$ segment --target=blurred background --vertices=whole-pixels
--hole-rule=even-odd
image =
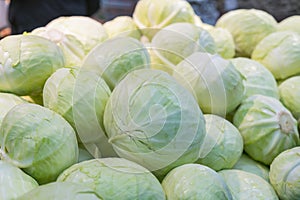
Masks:
[[[278,0],[274,1],[270,0],[187,0],[192,6],[195,10],[196,14],[200,16],[203,22],[214,25],[219,16],[230,10],[241,8],[254,8],[264,10],[271,14],[279,21],[289,16],[294,15],[300,15],[300,0]],[[127,15],[131,16],[133,12],[135,6],[138,0],[99,0],[100,8],[91,16],[94,18],[102,22],[110,20],[117,16],[122,15]],[[0,0],[0,37],[10,34],[10,25],[8,21],[8,9],[10,1],[8,0]]]

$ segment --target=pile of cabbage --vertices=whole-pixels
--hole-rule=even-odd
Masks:
[[[300,200],[300,144],[299,133],[300,111],[300,16],[293,16],[278,22],[269,14],[261,10],[249,9],[234,10],[222,15],[214,26],[203,23],[186,0],[141,0],[136,5],[133,16],[120,16],[103,24],[91,18],[80,16],[58,17],[45,26],[23,34],[8,36],[0,41],[0,199],[8,200],[37,199],[92,199],[115,200],[154,199],[158,200],[219,199],[230,200],[267,199]]]

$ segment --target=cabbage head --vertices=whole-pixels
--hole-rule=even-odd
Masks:
[[[216,54],[214,55],[208,53],[196,52],[178,64],[174,69],[173,76],[176,80],[193,94],[197,101],[202,111],[207,114],[214,114],[224,116],[234,110],[242,101],[244,94],[243,78],[239,72],[230,61],[224,59],[220,56]]]
[[[297,122],[294,118],[289,110],[283,106],[283,104],[278,100],[274,98],[261,95],[255,95],[244,100],[242,104],[235,113],[233,120],[234,124],[239,130],[243,138],[244,144],[244,150],[250,157],[267,165],[270,165],[274,158],[283,151],[296,146],[299,145],[299,135],[297,127]]]
[[[279,89],[280,99],[283,104],[290,110],[295,118],[300,122],[299,119],[300,121],[300,76],[295,76],[285,80],[279,85]]]
[[[81,71],[86,71],[97,75],[102,77],[109,86],[111,90],[130,72],[137,69],[150,68],[150,57],[148,52],[144,45],[139,41],[131,37],[121,36],[123,37],[115,37],[107,40],[93,49],[86,57],[81,68]]]
[[[83,46],[83,48],[84,52],[88,52],[92,50],[93,48],[107,39],[108,39],[108,35],[105,30],[101,23],[95,20],[90,17],[84,16],[63,16],[56,18],[49,22],[46,26],[46,28],[55,29],[60,31],[66,35],[71,35],[75,37]]]
[[[12,200],[28,192],[37,187],[38,187],[38,183],[31,177],[17,167],[10,164],[4,161],[0,160],[0,186],[1,184],[0,191],[0,199],[7,200]]]
[[[245,92],[244,99],[245,99],[253,95],[259,94],[272,97],[279,99],[279,93],[276,80],[275,79],[271,72],[264,66],[258,62],[247,58],[240,57],[238,58],[231,59],[231,61],[237,70],[244,76],[244,80]]]
[[[173,168],[186,163],[190,163],[197,160],[203,139],[205,135],[205,123],[203,115],[192,95],[184,88],[180,85],[168,74],[160,70],[140,69],[129,73],[117,86],[113,91],[106,106],[104,116],[104,125],[109,141],[119,156],[135,162],[145,167],[154,173],[160,179],[165,175]]]
[[[281,21],[280,22],[278,25],[278,30],[281,31],[293,31],[298,33],[299,35],[300,33],[300,15],[295,15],[288,17]]]
[[[207,149],[211,149],[207,155],[201,155],[197,161],[197,163],[207,166],[217,171],[224,169],[228,169],[232,168],[239,159],[243,151],[243,140],[241,135],[238,130],[235,126],[225,119],[216,115],[206,114],[204,116],[206,123],[206,137],[204,142],[201,148]]]
[[[162,182],[163,187],[167,197],[167,199],[174,200],[188,200],[192,199],[219,200],[233,200],[229,189],[222,177],[216,172],[210,168],[206,166],[198,164],[186,164],[175,168],[169,172]]]
[[[64,58],[61,49],[53,42],[40,36],[30,35],[12,35],[0,40],[0,92],[5,92],[14,93],[21,96],[41,92],[45,82],[50,75],[58,69],[64,67]]]
[[[20,104],[14,107],[7,113],[2,122],[0,130],[0,137],[2,142],[0,152],[0,159],[23,169],[26,173],[38,181],[39,184],[47,183],[55,180],[62,171],[78,161],[78,146],[75,133],[71,126],[58,114],[46,108],[35,104],[26,103],[24,104]]]
[[[132,37],[139,40],[141,37],[141,32],[138,28],[134,20],[129,16],[118,16],[111,20],[104,23],[103,26],[108,34],[109,38],[111,38],[117,36],[127,36]]]
[[[158,30],[171,24],[179,22],[183,22],[194,23],[194,19],[195,13],[191,5],[187,1],[183,0],[139,0],[134,10],[133,14],[133,18],[139,28],[142,30],[143,34],[147,36],[150,40],[155,34]]]
[[[299,164],[300,156],[300,147],[296,147],[289,149],[281,153],[275,158],[271,164],[270,169],[270,181],[272,185],[276,191],[281,200],[295,200],[300,199],[300,168]]]
[[[279,200],[275,191],[271,185],[271,184],[259,176],[255,175],[255,174],[240,170],[234,169],[229,169],[225,170],[222,170],[217,173],[222,176],[224,180],[232,194],[233,200],[250,200],[248,199],[255,200]]]
[[[299,68],[300,62],[300,34],[294,32],[288,31],[283,31],[279,32],[276,32],[269,35],[259,42],[255,48],[252,54],[252,59],[257,61],[261,63],[270,70],[274,77],[278,80],[282,80],[300,73],[300,66]]]
[[[174,23],[160,30],[153,38],[151,44],[151,48],[153,51],[155,56],[159,62],[158,69],[165,71],[171,74],[176,65],[189,56],[195,52],[207,52],[212,54],[216,52],[216,46],[214,40],[210,34],[205,30],[197,26],[190,23]]]
[[[271,33],[275,32],[277,27],[277,23],[273,16],[264,11],[255,9],[239,9],[233,10],[228,12],[224,14],[218,19],[216,23],[216,27],[226,28],[232,35],[235,43],[236,52],[236,56],[249,57],[251,56],[252,52],[258,43],[265,37]]]
[[[237,162],[232,168],[232,169],[236,169],[244,171],[255,174],[261,177],[267,181],[270,182],[269,179],[269,168],[265,165],[261,163],[254,160],[246,154],[244,152]]]
[[[145,168],[135,163],[122,158],[102,158],[100,159],[94,159],[81,162],[70,167],[63,172],[57,179],[58,182],[67,182],[80,184],[90,188],[94,191],[101,197],[106,200],[114,200],[118,199],[127,200],[138,200],[140,199],[151,200],[155,199],[160,200],[165,200],[165,195],[160,183],[152,173]]]

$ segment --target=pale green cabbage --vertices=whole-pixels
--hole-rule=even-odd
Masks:
[[[27,192],[28,192],[37,187],[38,187],[38,183],[31,177],[15,166],[0,160],[0,186],[1,184],[0,191],[0,199],[3,200],[13,200],[18,197],[21,196]]]
[[[244,76],[244,80],[245,92],[244,99],[245,99],[253,95],[259,94],[272,97],[279,99],[279,93],[276,80],[275,79],[271,72],[264,66],[258,62],[247,58],[238,57],[240,58],[237,58],[231,59],[231,61],[237,70]]]
[[[252,54],[252,59],[257,61],[263,64],[267,68],[268,68],[276,79],[285,79],[292,76],[300,73],[300,66],[299,68],[300,62],[300,35],[294,32],[288,31],[284,31],[280,32],[276,32],[269,35],[262,40],[258,44],[255,48]]]
[[[34,189],[20,197],[15,200],[47,200],[45,199],[54,200],[103,200],[103,198],[94,191],[91,189],[85,186],[73,183],[63,182],[53,182],[48,184],[42,185]]]
[[[288,17],[281,21],[280,22],[278,25],[278,30],[281,31],[294,31],[298,33],[299,35],[300,33],[300,15],[295,15]]]
[[[187,1],[183,0],[139,0],[134,10],[133,14],[133,18],[137,25],[141,30],[150,40],[154,36],[156,32],[162,28],[167,26],[173,23],[182,22],[194,23],[194,18],[195,14],[193,9],[191,5]]]
[[[255,175],[255,174],[240,170],[234,169],[228,169],[226,170],[222,170],[218,172],[224,179],[230,190],[233,198],[231,199],[236,200],[279,200],[275,191],[271,185],[271,184],[259,176]]]
[[[93,49],[86,57],[81,68],[81,71],[86,71],[97,75],[102,77],[109,86],[111,90],[130,72],[137,69],[150,68],[150,58],[149,54],[147,50],[141,42],[133,38],[124,36],[122,37],[115,37],[107,40]]]
[[[299,145],[299,134],[297,128],[297,122],[288,109],[284,107],[280,101],[271,97],[260,95],[255,95],[246,99],[241,105],[235,113],[233,121],[235,126],[239,129],[244,141],[244,151],[255,160],[259,161],[267,165],[270,165],[272,161],[277,155],[283,151],[296,146]]]
[[[155,61],[158,61],[157,69],[159,69],[167,72],[172,75],[173,70],[177,64],[195,52],[207,52],[212,54],[216,52],[216,48],[214,40],[209,33],[205,30],[193,24],[187,23],[174,23],[160,30],[153,38],[151,44],[151,48],[153,51],[153,56],[157,57]]]
[[[265,165],[250,158],[247,154],[243,153],[239,160],[237,162],[232,168],[232,169],[236,169],[252,173],[257,175],[269,182],[269,168]]]
[[[300,76],[296,76],[289,78],[284,81],[279,85],[279,89],[280,99],[283,104],[291,111],[293,115],[299,122],[300,124]]]
[[[83,46],[84,52],[88,52],[92,50],[93,48],[107,39],[108,39],[108,35],[105,30],[101,23],[95,20],[90,17],[84,16],[63,16],[56,18],[49,22],[46,26],[46,28],[55,29],[59,30],[60,31],[66,35],[71,35],[75,37]]]
[[[24,170],[28,174],[34,178],[41,184],[47,183],[55,180],[62,171],[78,161],[78,147],[75,133],[71,126],[59,115],[52,111],[36,104],[27,103],[25,104],[20,104],[14,107],[7,113],[2,122],[0,130],[0,137],[2,142],[0,152],[0,158],[5,161],[10,163]]]
[[[22,96],[41,92],[44,84],[49,76],[58,69],[64,67],[64,59],[63,54],[59,47],[54,42],[38,36],[32,35],[12,35],[0,40],[0,92],[5,92],[14,93]]]
[[[118,16],[111,20],[104,23],[103,26],[108,34],[110,39],[111,38],[117,36],[127,36],[139,39],[141,38],[141,32],[138,28],[133,19],[129,16]]]
[[[196,52],[184,60],[175,67],[173,74],[174,78],[194,95],[202,111],[207,114],[216,114],[222,116],[224,116],[234,110],[241,102],[243,98],[244,92],[243,78],[230,61],[224,59],[218,55],[213,55],[206,53]]]
[[[260,10],[252,9],[239,9],[231,11],[226,13],[219,18],[216,23],[216,27],[226,28],[232,35],[235,43],[236,53],[237,56],[250,57],[254,49],[259,42],[265,37],[271,33],[276,31],[277,22],[274,17],[264,11]]]
[[[192,95],[169,75],[163,71],[147,69],[140,69],[132,72],[125,77],[113,91],[107,104],[104,115],[104,125],[110,142],[119,156],[136,162],[147,168],[155,174],[160,179],[173,168],[183,164],[193,162],[197,160],[205,133],[205,124],[203,115]]]
[[[199,200],[203,199],[208,200],[232,200],[232,197],[228,187],[223,179],[220,175],[210,168],[206,166],[198,164],[186,164],[176,168],[169,172],[162,182],[162,185],[166,193],[167,199],[172,200],[188,200],[195,199]]]
[[[154,175],[145,168],[135,163],[122,158],[103,158],[101,159],[95,159],[81,162],[70,167],[63,172],[57,179],[58,182],[72,182],[86,186],[92,189],[105,200],[114,200],[118,199],[127,200],[137,200],[141,199],[146,200],[165,200],[165,195],[161,185]]]
[[[271,164],[270,169],[270,181],[272,185],[276,191],[281,200],[296,200],[300,199],[300,166],[299,162],[300,158],[300,147],[296,147],[285,151],[281,153],[275,158]]]
[[[204,142],[201,148],[208,149],[212,148],[207,155],[200,155],[200,157],[197,161],[197,163],[207,166],[217,171],[224,169],[228,169],[232,168],[239,159],[243,151],[243,140],[241,135],[238,130],[235,126],[225,119],[216,115],[206,114],[204,116],[206,123],[206,132],[207,134]]]

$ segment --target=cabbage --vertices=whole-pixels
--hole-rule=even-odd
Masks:
[[[43,92],[44,106],[56,112],[65,118],[76,131],[78,141],[83,144],[86,149],[95,157],[112,156],[115,154],[111,146],[108,142],[104,132],[103,119],[104,111],[106,103],[111,93],[110,89],[103,79],[96,74],[87,71],[76,69],[63,68],[58,70],[46,81]]]
[[[88,187],[92,189],[105,200],[114,200],[118,199],[127,200],[143,199],[148,200],[156,199],[160,200],[164,200],[165,196],[161,185],[152,173],[143,167],[133,162],[120,158],[104,158],[100,159],[95,159],[81,162],[70,167],[63,172],[57,179],[58,182],[70,182],[80,184]]]
[[[299,163],[300,157],[300,147],[297,147],[290,149],[283,152],[278,155],[271,164],[270,169],[270,181],[272,185],[276,191],[281,200],[295,200],[300,199],[300,167]]]
[[[56,70],[64,66],[64,58],[61,50],[55,43],[41,37],[33,35],[12,35],[0,40],[0,92],[5,92],[14,93],[18,95],[27,95],[41,92],[44,84],[48,77]]]
[[[213,170],[203,165],[197,164],[185,164],[174,169],[166,176],[162,182],[162,185],[165,191],[167,199],[174,200],[188,200],[192,199],[219,200],[231,200],[232,198],[230,191],[222,177],[217,173]]]
[[[47,183],[55,180],[62,171],[71,165],[77,162],[78,158],[78,147],[75,133],[71,126],[59,115],[52,111],[36,104],[27,103],[25,104],[20,104],[12,108],[3,119],[0,131],[0,137],[2,142],[0,152],[0,158],[5,161],[10,163],[24,170],[28,174],[34,178],[41,184]]]
[[[254,49],[259,42],[265,37],[271,33],[276,31],[277,22],[271,15],[261,10],[251,9],[239,9],[231,11],[226,13],[219,18],[216,23],[216,27],[226,28],[232,35],[235,43],[236,53],[237,56],[250,57]]]
[[[0,191],[0,199],[5,200],[12,200],[18,197],[35,188],[38,187],[38,184],[33,178],[26,174],[20,169],[10,164],[0,160],[0,186],[1,184]]]
[[[278,30],[281,31],[294,31],[298,33],[299,35],[300,33],[300,15],[294,15],[289,17],[288,17],[281,21],[278,25]]]
[[[65,34],[62,32],[53,28],[41,27],[35,29],[29,34],[40,36],[50,40],[56,43],[61,49],[63,53],[65,61],[65,67],[80,67],[85,56],[88,52],[84,52],[83,44],[79,41],[74,36],[69,34]]]
[[[173,75],[176,80],[192,93],[197,100],[202,111],[207,114],[215,114],[223,116],[232,111],[241,103],[244,93],[244,87],[241,74],[237,71],[230,61],[224,59],[218,55],[213,55],[206,53],[196,52],[184,60],[175,67]]]
[[[300,62],[300,35],[294,32],[284,31],[282,32],[276,32],[264,38],[255,48],[252,55],[252,59],[256,60],[263,64],[267,68],[268,68],[276,79],[285,79],[296,74],[300,73],[300,66],[299,68]]]
[[[41,200],[45,199],[58,200],[104,200],[98,194],[91,189],[81,185],[73,183],[61,182],[55,182],[47,184],[38,187],[34,189],[22,196],[16,199],[17,200]]]
[[[203,139],[205,135],[205,124],[203,115],[192,95],[175,81],[171,76],[164,72],[158,70],[144,69],[140,69],[129,73],[117,86],[113,91],[107,104],[104,115],[104,125],[110,142],[119,156],[135,162],[147,168],[155,174],[160,179],[173,168],[183,164],[193,162],[197,160]]]
[[[241,57],[239,58],[235,58],[231,60],[231,61],[237,70],[245,77],[244,81],[245,91],[244,99],[245,99],[253,95],[259,94],[272,97],[279,99],[279,93],[276,81],[274,77],[271,72],[258,62],[247,58],[243,58]]]
[[[139,28],[142,30],[143,34],[147,36],[150,40],[155,34],[160,29],[173,23],[182,22],[194,23],[194,18],[195,14],[193,9],[190,4],[186,1],[182,0],[139,0],[134,10],[133,14],[133,18]]]
[[[279,85],[279,89],[280,99],[283,104],[290,110],[295,118],[300,122],[300,76],[295,76],[290,78],[289,78],[284,81]]]
[[[270,184],[262,178],[252,173],[247,172],[240,170],[232,169],[228,169],[226,170],[222,170],[218,172],[224,179],[230,190],[233,198],[233,200],[250,200],[248,199],[255,200],[278,200],[276,193]]]
[[[104,23],[103,26],[108,34],[110,38],[117,36],[127,36],[139,39],[141,38],[141,33],[134,21],[131,17],[127,16],[119,16],[117,17]]]
[[[89,17],[83,16],[63,16],[54,19],[47,24],[45,28],[55,29],[60,31],[66,35],[71,35],[75,37],[83,46],[83,48],[84,52],[88,52],[91,50],[96,46],[104,41],[108,38],[108,36],[104,28],[101,23]]]
[[[206,166],[207,166],[217,171],[222,169],[231,168],[233,167],[240,157],[243,151],[243,140],[238,130],[235,126],[225,119],[216,115],[206,114],[204,116],[206,123],[206,131],[207,133],[205,141],[201,148],[208,149],[212,150],[206,155],[200,155],[200,157],[196,162]]]
[[[261,177],[267,181],[269,182],[269,168],[263,164],[254,160],[251,158],[246,154],[242,154],[242,155],[235,165],[231,168],[234,169],[236,169],[244,171],[255,174]]]
[[[154,55],[159,60],[160,68],[158,68],[171,74],[175,66],[187,57],[196,52],[204,52],[215,53],[216,48],[214,40],[209,33],[205,30],[192,24],[188,23],[175,23],[164,28],[159,31],[153,38],[151,45],[151,49],[153,49]]]
[[[129,72],[137,69],[148,68],[150,67],[150,58],[149,54],[147,50],[141,42],[133,38],[123,36],[125,37],[115,37],[107,40],[93,49],[87,56],[84,61],[82,66],[81,71],[86,71],[91,73],[95,73],[96,75],[101,76],[112,90]]]
[[[280,101],[274,98],[261,95],[255,95],[246,99],[241,105],[235,113],[234,118],[234,124],[239,130],[243,138],[245,152],[255,160],[259,161],[267,165],[271,164],[272,160],[280,153],[285,150],[299,145],[299,134],[297,128],[297,123],[290,112],[290,111],[285,108]]]

